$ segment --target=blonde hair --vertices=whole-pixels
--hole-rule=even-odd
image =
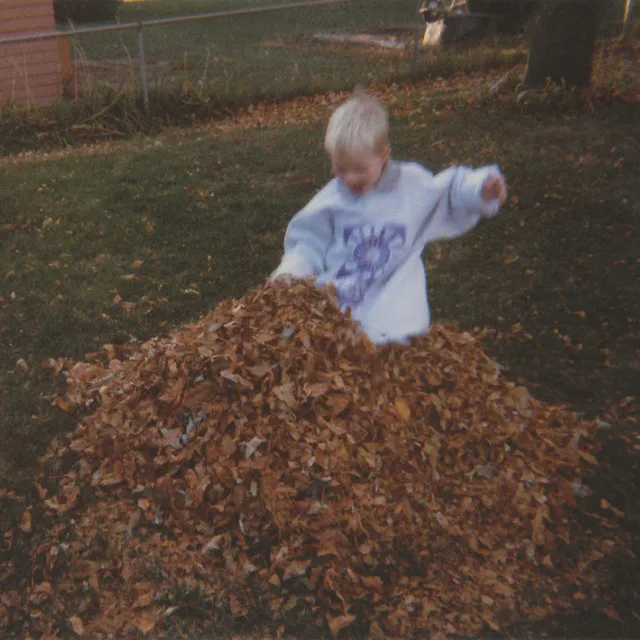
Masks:
[[[329,120],[325,136],[325,150],[331,155],[339,148],[349,151],[361,151],[372,150],[377,153],[383,152],[389,143],[389,123],[387,109],[381,101],[367,94],[362,89],[357,89],[353,97],[336,109]]]

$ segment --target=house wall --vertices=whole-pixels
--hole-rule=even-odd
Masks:
[[[38,41],[12,44],[0,44],[0,103],[10,102],[38,106],[49,104],[61,95],[61,70],[59,48],[56,38]],[[12,36],[54,31],[55,27],[53,8],[53,0],[0,0],[0,39]]]

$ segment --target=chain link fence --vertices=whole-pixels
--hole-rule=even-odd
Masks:
[[[426,26],[419,10],[423,3],[412,0],[326,0],[280,4],[270,0],[233,0],[178,2],[167,0],[122,2],[115,22],[98,25],[58,25],[64,92],[73,99],[94,91],[125,92],[144,97],[145,108],[177,96],[185,105],[222,104],[261,99],[281,99],[293,95],[350,88],[357,84],[386,83],[415,76],[446,75],[470,69],[489,68],[525,58],[526,40],[513,34],[500,35],[490,31],[481,39],[456,48],[453,53],[446,47],[421,47]],[[612,0],[605,19],[622,21],[624,0]]]
[[[419,47],[426,26],[415,0],[326,0],[280,4],[267,0],[224,0],[214,3],[196,0],[188,5],[156,0],[122,3],[115,22],[98,25],[58,26],[64,88],[68,97],[77,98],[93,91],[130,92],[143,95],[146,106],[163,100],[170,94],[197,105],[211,101],[221,104],[259,99],[279,99],[293,95],[349,88],[357,84],[386,83],[416,74],[446,74],[491,63],[494,56],[502,56],[494,39],[485,41],[481,50],[456,52],[455,56],[433,49],[426,52]],[[3,40],[14,43],[26,40],[25,35]],[[50,37],[55,34],[33,34],[32,39]],[[199,15],[198,8],[220,9]],[[193,9],[192,15],[179,15],[189,8]]]

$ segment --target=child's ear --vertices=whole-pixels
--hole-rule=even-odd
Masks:
[[[388,160],[391,151],[390,146],[389,144],[386,144],[382,152],[381,153],[381,157],[384,163]]]

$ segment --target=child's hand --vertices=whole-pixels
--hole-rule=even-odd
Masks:
[[[267,286],[272,286],[277,283],[281,283],[287,285],[291,285],[294,281],[294,277],[290,274],[286,273],[282,273],[274,277],[269,277],[267,280]]]
[[[506,186],[503,178],[499,176],[491,176],[486,179],[482,185],[481,196],[484,201],[488,201],[497,200],[501,206],[506,199]]]

